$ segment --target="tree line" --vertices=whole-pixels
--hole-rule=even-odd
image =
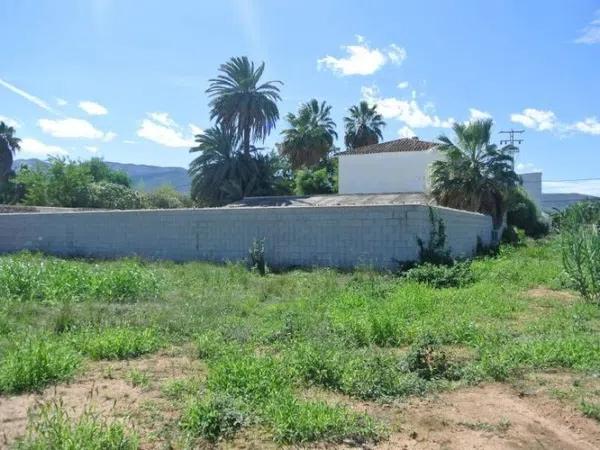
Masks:
[[[256,65],[246,57],[234,57],[219,67],[217,77],[210,79],[206,90],[209,100],[211,127],[195,137],[195,145],[189,152],[199,155],[190,163],[189,171],[192,181],[190,197],[196,206],[221,206],[249,196],[330,193],[337,193],[337,127],[331,116],[332,106],[325,102],[312,99],[300,105],[298,111],[285,116],[287,126],[281,133],[282,138],[273,152],[260,147],[275,128],[280,118],[278,104],[281,100],[281,81],[262,81],[266,64]],[[491,142],[492,120],[480,120],[467,123],[455,123],[453,127],[454,137],[440,136],[438,149],[446,156],[432,165],[432,195],[440,205],[490,214],[499,224],[513,204],[517,204],[531,216],[540,216],[520,187],[520,177],[514,172],[514,156],[517,149],[512,146],[497,146]],[[107,200],[96,200],[109,197],[129,198],[128,205],[139,207],[150,204],[148,200],[136,201],[136,194],[126,182],[108,178],[98,179],[91,169],[102,163],[98,160],[89,164],[55,160],[44,173],[27,168],[16,174],[11,171],[14,153],[19,149],[19,139],[15,137],[15,130],[0,122],[0,192],[8,186],[17,186],[17,201],[55,203],[64,206],[81,205],[83,196],[88,199],[86,205],[112,204]],[[344,143],[346,150],[381,142],[385,123],[376,106],[363,101],[349,108],[344,120]],[[74,193],[63,199],[67,192],[76,192],[63,187],[56,189],[49,187],[70,176],[79,179],[79,185],[89,185],[84,194]],[[191,203],[183,198],[178,198],[171,203],[184,206]],[[53,196],[51,192],[62,192]]]

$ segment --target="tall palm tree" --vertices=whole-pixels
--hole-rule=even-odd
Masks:
[[[189,173],[192,178],[192,198],[207,206],[217,206],[241,199],[245,196],[251,194],[257,183],[258,168],[255,158],[240,151],[239,146],[239,139],[234,130],[223,126],[208,128],[203,134],[196,135],[197,146],[190,149],[190,153],[201,152],[201,154],[190,163]]]
[[[349,110],[349,116],[344,118],[345,128],[345,143],[347,148],[350,149],[378,143],[383,138],[382,129],[385,125],[382,115],[377,112],[377,104],[370,107],[366,101],[361,101],[358,106],[354,105]]]
[[[14,136],[15,132],[15,129],[0,121],[0,183],[6,182],[10,176],[13,162],[13,157],[16,151],[20,149],[20,140]]]
[[[507,195],[520,183],[520,177],[514,172],[514,155],[516,148],[510,145],[500,147],[490,143],[493,120],[487,119],[466,123],[454,123],[453,128],[456,137],[454,141],[444,135],[439,137],[440,145],[438,149],[445,155],[445,159],[435,161],[432,166],[432,194],[440,204],[451,207],[484,213],[493,216],[496,227],[501,224],[506,210]]]
[[[324,101],[320,104],[315,98],[301,105],[297,114],[289,113],[286,117],[291,127],[282,132],[284,139],[282,143],[278,145],[280,154],[288,158],[293,169],[313,166],[319,163],[330,151],[337,136],[335,123],[331,117],[331,106]]]
[[[257,68],[246,56],[232,58],[226,63],[221,65],[219,69],[221,73],[217,78],[211,79],[207,92],[211,98],[209,105],[211,109],[211,120],[216,118],[216,123],[235,130],[240,140],[243,151],[248,156],[251,150],[251,144],[259,140],[264,141],[274,127],[279,117],[279,113],[276,102],[280,100],[279,87],[280,81],[270,81],[260,84],[260,79],[264,71],[265,63],[260,64]]]

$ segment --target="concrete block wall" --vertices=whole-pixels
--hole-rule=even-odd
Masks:
[[[46,213],[0,214],[0,252],[12,252],[27,249],[59,255],[110,258],[135,255],[152,259],[167,259],[179,261],[200,260],[218,262],[244,260],[252,241],[257,238],[265,238],[265,251],[268,264],[275,267],[302,266],[327,266],[345,268],[368,265],[378,268],[394,268],[397,261],[414,260],[418,255],[416,236],[428,241],[430,230],[429,208],[422,205],[388,205],[380,206],[228,208],[212,209],[113,211]],[[435,212],[445,221],[449,245],[456,257],[468,257],[474,253],[478,235],[484,244],[491,243],[492,223],[490,216],[436,207]]]

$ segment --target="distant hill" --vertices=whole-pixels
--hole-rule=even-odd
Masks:
[[[146,165],[121,163],[105,161],[108,166],[115,170],[121,170],[128,174],[137,189],[147,191],[151,191],[163,185],[170,185],[180,192],[189,194],[191,182],[186,169],[179,167],[165,167]],[[42,165],[47,165],[47,163],[38,159],[19,159],[14,162],[14,170],[25,164],[29,166]]]

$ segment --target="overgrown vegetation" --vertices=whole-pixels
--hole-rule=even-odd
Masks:
[[[86,409],[84,413],[78,417],[69,416],[64,406],[59,402],[51,402],[43,405],[33,412],[28,427],[26,436],[18,441],[15,446],[15,450],[45,450],[50,449],[73,450],[77,449],[96,450],[137,450],[139,446],[139,438],[135,433],[128,431],[122,422],[108,422],[92,410]]]

